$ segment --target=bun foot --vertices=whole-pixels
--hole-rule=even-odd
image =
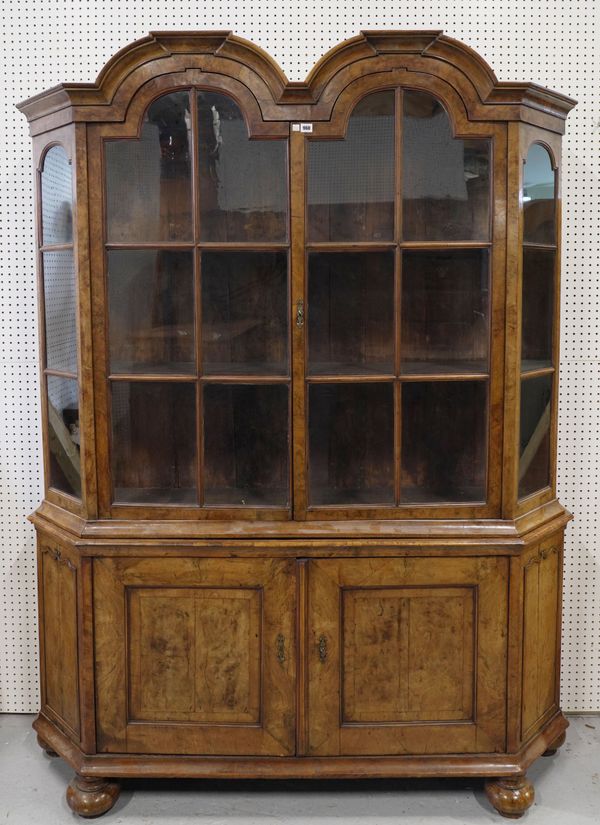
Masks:
[[[88,818],[100,816],[110,810],[118,798],[120,789],[118,784],[104,779],[87,778],[76,775],[67,789],[66,797],[69,807],[79,816]]]
[[[38,735],[37,738],[37,742],[40,748],[45,751],[46,754],[51,757],[58,757],[58,753],[52,749],[50,745],[46,742]]]
[[[491,804],[502,816],[515,819],[521,817],[533,804],[535,795],[533,785],[525,776],[510,778],[503,778],[490,780],[485,783],[485,789],[487,797]]]
[[[542,755],[545,757],[547,757],[555,755],[558,749],[565,743],[566,737],[566,732],[563,732],[559,737],[552,742],[548,748]]]

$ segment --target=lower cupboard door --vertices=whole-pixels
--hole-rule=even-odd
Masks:
[[[106,558],[94,560],[94,607],[97,713],[97,748],[98,752],[129,753],[286,756],[295,752],[295,579],[293,561],[186,558]]]
[[[507,558],[421,558],[320,560],[309,561],[307,652],[308,678],[308,754],[317,756],[488,753],[505,750],[508,565]]]

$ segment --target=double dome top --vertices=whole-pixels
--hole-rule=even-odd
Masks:
[[[564,133],[564,120],[575,104],[574,99],[532,83],[499,82],[489,65],[467,45],[447,36],[441,30],[365,31],[333,47],[312,68],[304,82],[290,82],[276,62],[261,47],[228,31],[155,32],[123,48],[104,66],[95,83],[62,83],[17,105],[30,122],[32,135],[72,122],[122,121],[125,117],[128,104],[134,94],[152,79],[167,74],[186,74],[189,84],[199,84],[206,73],[232,74],[232,64],[237,64],[235,74],[253,92],[265,121],[300,120],[329,120],[338,95],[359,74],[406,71],[406,84],[410,86],[411,74],[417,73],[435,77],[440,86],[449,85],[459,94],[470,120],[520,120]]]

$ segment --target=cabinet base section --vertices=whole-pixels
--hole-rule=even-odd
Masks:
[[[521,779],[534,761],[560,742],[569,723],[560,711],[515,754],[454,754],[351,757],[222,757],[134,754],[86,754],[48,719],[41,713],[32,725],[46,746],[66,760],[80,777],[91,779],[120,778],[154,778],[257,779],[272,778],[291,779],[378,778],[477,777],[493,780]]]

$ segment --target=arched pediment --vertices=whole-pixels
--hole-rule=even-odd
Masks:
[[[217,74],[235,78],[246,86],[255,98],[265,121],[309,120],[316,121],[329,120],[337,98],[350,83],[358,77],[382,72],[403,71],[428,75],[450,85],[460,96],[470,120],[520,120],[543,126],[562,133],[566,116],[575,103],[572,99],[531,83],[501,83],[483,59],[467,45],[447,36],[440,30],[390,31],[365,31],[333,47],[313,67],[303,82],[291,82],[273,59],[260,47],[228,31],[155,32],[123,48],[108,61],[94,83],[64,83],[21,103],[18,107],[27,116],[34,134],[71,122],[123,121],[129,102],[144,85],[160,76],[190,72],[190,84],[195,83],[199,73]]]

